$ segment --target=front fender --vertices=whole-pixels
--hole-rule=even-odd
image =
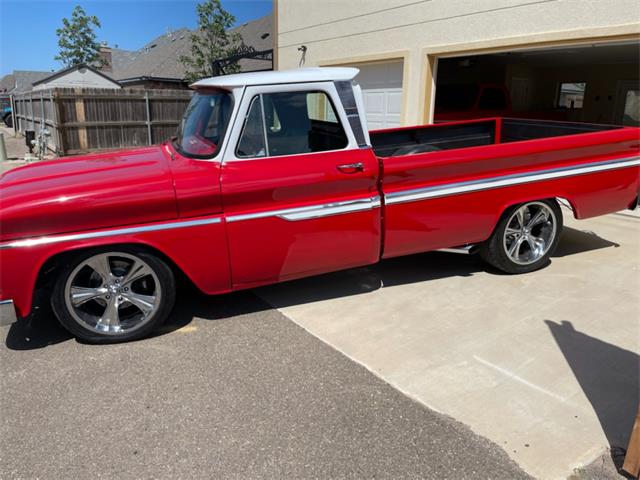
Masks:
[[[207,294],[215,294],[230,291],[231,283],[226,234],[224,220],[219,216],[187,220],[134,226],[125,228],[83,232],[9,242],[0,245],[0,300],[13,300],[18,316],[23,318],[31,313],[34,289],[44,264],[55,256],[72,253],[77,250],[113,245],[115,249],[119,245],[140,245],[157,251],[168,258],[202,291]]]

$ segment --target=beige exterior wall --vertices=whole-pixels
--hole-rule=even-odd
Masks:
[[[428,0],[418,3],[414,0],[275,0],[274,5],[277,21],[277,69],[296,68],[300,60],[299,45],[307,45],[305,66],[351,64],[395,58],[404,59],[403,98],[403,124],[422,123],[430,118],[432,78],[439,56],[551,45],[636,38],[640,33],[640,10],[637,0]]]

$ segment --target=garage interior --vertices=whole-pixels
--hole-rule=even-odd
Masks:
[[[497,116],[640,126],[640,42],[628,42],[577,45],[543,49],[510,51],[480,55],[439,58],[436,73],[436,94],[433,118],[435,122]]]

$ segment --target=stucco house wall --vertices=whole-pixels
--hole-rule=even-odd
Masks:
[[[352,64],[387,61],[393,59],[403,59],[403,97],[402,124],[428,122],[432,106],[433,77],[437,58],[462,52],[479,53],[536,46],[567,44],[573,42],[636,38],[640,33],[640,9],[636,0],[492,0],[474,1],[452,0],[431,0],[418,3],[414,0],[388,0],[384,1],[358,0],[274,0],[277,49],[276,69],[297,68],[301,58],[300,45],[307,46],[305,66]]]

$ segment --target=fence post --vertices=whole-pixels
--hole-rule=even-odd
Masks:
[[[44,94],[41,90],[40,99],[41,118],[40,125],[40,131],[37,135],[38,141],[45,141],[45,155],[48,148],[48,142],[46,138],[42,132],[46,129],[46,122],[44,106]]]
[[[55,132],[55,142],[54,146],[55,150],[54,150],[56,155],[60,155],[59,148],[61,144],[60,134],[58,125],[56,103],[54,102],[53,89],[49,89],[49,101],[51,116],[51,120],[52,126]]]
[[[12,111],[13,126],[14,132],[14,136],[16,136],[18,130],[17,127],[18,117],[17,119],[16,104],[14,95],[10,95],[10,103]]]
[[[77,88],[73,90],[77,96],[75,100],[75,105],[77,121],[79,123],[85,123],[86,121],[84,98],[83,93],[81,88]],[[85,126],[79,126],[78,129],[79,144],[80,150],[88,151],[88,142],[87,131]]]
[[[46,126],[45,121],[44,102],[44,97],[42,92],[41,91],[40,97],[41,117],[41,130]]]
[[[30,109],[30,119],[31,127],[30,129],[35,131],[35,115],[33,109],[33,93],[29,93]]]
[[[152,145],[153,144],[152,137],[152,128],[151,121],[150,108],[149,95],[148,91],[145,91],[145,97],[146,115],[146,119],[148,138],[148,145]]]
[[[65,135],[64,118],[62,114],[62,103],[59,97],[59,91],[56,89],[52,90],[54,114],[55,118],[56,129],[58,133],[57,137],[59,142],[57,146],[58,150],[58,155],[63,157],[66,153],[67,147],[67,140]]]

